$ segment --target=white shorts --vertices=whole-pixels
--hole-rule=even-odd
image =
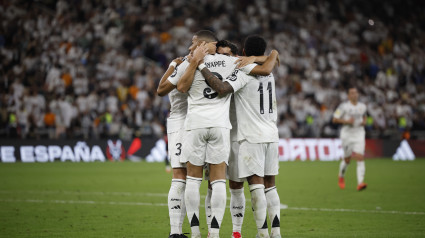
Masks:
[[[250,143],[245,140],[240,142],[238,161],[238,166],[239,178],[245,178],[254,175],[256,175],[260,177],[276,175],[278,174],[279,167],[278,152],[278,142],[268,143]]]
[[[206,163],[213,164],[219,164],[223,162],[228,163],[228,161],[230,150],[230,129],[224,128],[200,128],[202,129],[197,129],[185,131],[185,139],[184,141],[185,145],[182,151],[182,157],[189,162],[194,165],[198,166],[202,166]]]
[[[238,165],[238,161],[239,147],[239,142],[235,141],[232,141],[231,144],[231,149],[228,163],[227,172],[227,179],[237,182],[243,182],[247,179],[241,179],[239,178]]]
[[[342,143],[342,147],[344,151],[344,158],[350,157],[352,154],[354,152],[358,154],[364,155],[365,147],[365,138],[356,138],[350,137],[352,138],[341,138]]]
[[[168,152],[170,160],[171,167],[174,168],[186,168],[186,164],[185,162],[181,162],[182,149],[184,134],[184,129],[175,132],[172,132],[167,134],[168,138]]]

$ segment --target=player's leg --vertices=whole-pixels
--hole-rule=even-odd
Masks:
[[[207,194],[205,200],[205,209],[206,219],[208,230],[209,233],[211,226],[211,200],[212,190],[209,175],[209,167],[210,166],[206,165],[204,167],[205,172],[204,179],[208,181],[208,185]]]
[[[364,137],[354,143],[353,148],[353,155],[352,157],[357,160],[357,181],[358,187],[357,185],[357,190],[360,191],[364,190],[367,186],[367,185],[368,184],[364,183],[365,171],[365,165],[364,156],[365,142]]]
[[[199,220],[200,195],[200,191],[199,191],[202,180],[202,166],[198,166],[191,164],[189,161],[187,164],[187,174],[185,196],[184,196],[187,214],[189,222],[191,227],[192,237],[196,237],[196,238],[200,237]]]
[[[171,226],[170,236],[175,235],[182,235],[182,226],[186,213],[186,208],[184,200],[184,196],[186,185],[186,164],[180,162],[182,137],[181,135],[181,131],[173,133],[168,133],[168,145],[170,162],[173,172],[173,176],[170,188],[168,195],[168,205],[170,221],[170,228]]]
[[[257,237],[269,237],[268,231],[267,218],[267,202],[265,194],[264,178],[256,175],[253,175],[249,177],[248,176],[247,180],[249,184],[249,187],[251,195],[251,202],[253,213],[257,228]]]
[[[271,228],[270,237],[273,238],[281,237],[280,230],[280,200],[275,184],[275,176],[265,176],[264,180],[265,182],[265,192],[267,203],[267,209],[269,217],[271,224]]]
[[[206,150],[206,161],[209,165],[210,169],[210,178],[212,190],[211,201],[211,221],[210,238],[219,237],[219,233],[226,206],[227,197],[226,190],[226,169],[230,152],[230,130],[225,128],[210,128],[208,135],[208,142]]]
[[[352,145],[348,143],[347,139],[342,139],[342,145],[344,153],[344,159],[341,160],[339,168],[338,179],[338,184],[341,189],[344,189],[345,187],[345,173],[348,166],[349,165],[352,153]]]
[[[209,164],[210,168],[210,178],[212,190],[211,201],[211,220],[210,237],[219,237],[219,232],[225,211],[227,199],[226,188],[226,184],[225,173],[227,165],[225,162],[218,164]]]
[[[266,155],[265,172],[264,182],[265,188],[265,194],[267,202],[267,210],[271,225],[270,238],[281,238],[280,225],[280,198],[277,191],[275,180],[275,176],[278,175],[279,166],[278,151],[278,143],[268,143]]]
[[[168,207],[169,211],[170,223],[171,230],[170,235],[177,234],[182,234],[182,225],[184,221],[184,218],[186,214],[186,208],[184,200],[184,196],[186,185],[186,168],[173,168],[173,177],[168,195]]]
[[[265,194],[264,189],[265,189],[264,184],[265,160],[266,156],[265,154],[266,150],[264,144],[252,144],[245,140],[245,141],[240,142],[240,145],[238,159],[238,169],[239,177],[243,178],[247,178],[251,195],[251,200],[253,213],[256,224],[258,237],[268,237],[267,216],[267,203]]]
[[[233,225],[232,234],[232,238],[237,238],[241,237],[241,231],[244,218],[245,214],[245,205],[246,201],[244,193],[244,189],[243,185],[244,179],[239,179],[238,168],[238,161],[239,143],[236,141],[231,141],[231,150],[229,158],[229,161],[227,169],[227,176],[229,180],[229,188],[231,196],[230,201],[230,210],[232,221],[232,227]]]
[[[201,237],[199,226],[199,218],[200,196],[200,191],[199,191],[202,180],[203,171],[203,167],[205,160],[205,153],[206,143],[204,137],[206,130],[202,129],[198,129],[196,130],[186,131],[185,134],[184,146],[182,148],[182,157],[187,161],[186,165],[187,171],[186,187],[184,199],[185,199],[186,210],[188,218],[192,233],[191,237],[195,237],[196,238]]]
[[[241,231],[244,217],[245,213],[245,204],[246,202],[244,192],[243,182],[238,182],[230,180],[229,181],[229,188],[231,196],[230,201],[230,211],[232,219],[232,223],[233,227],[232,232],[232,238],[235,237],[241,236]]]

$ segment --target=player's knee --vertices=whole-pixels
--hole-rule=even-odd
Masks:
[[[243,182],[237,182],[230,180],[229,181],[229,187],[232,189],[239,189],[243,188]]]
[[[186,168],[174,168],[173,171],[173,179],[181,179],[185,180],[187,175],[187,173]]]
[[[248,176],[247,180],[250,185],[253,184],[264,184],[264,178],[256,175],[253,175],[249,177]]]
[[[265,176],[264,178],[264,182],[265,188],[269,188],[275,186],[275,176]]]

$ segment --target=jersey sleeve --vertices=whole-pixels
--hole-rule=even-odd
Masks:
[[[250,64],[245,66],[241,68],[240,67],[240,71],[241,71],[247,74],[251,74],[250,73],[253,69],[253,68],[257,66],[257,64],[253,63],[254,64]]]
[[[167,79],[171,84],[176,85],[185,71],[189,64],[187,60],[183,62],[178,66],[174,69],[174,71],[171,76],[170,75]]]
[[[246,74],[238,69],[235,69],[232,73],[232,74],[227,77],[224,81],[229,83],[232,87],[235,93],[236,92],[242,88],[248,83],[248,79]]]
[[[334,118],[341,119],[344,113],[343,106],[343,104],[340,104],[336,110],[333,115]]]

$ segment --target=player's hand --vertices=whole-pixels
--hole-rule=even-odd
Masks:
[[[276,57],[276,63],[275,67],[276,65],[279,66],[280,66],[280,61],[279,54],[277,50],[272,50],[269,56],[270,57]]]
[[[202,42],[201,45],[197,46],[193,53],[193,57],[192,60],[193,60],[199,64],[199,62],[201,62],[208,53],[208,47],[207,47],[205,42]]]
[[[239,56],[237,60],[235,62],[237,68],[242,68],[247,65],[254,63],[256,58],[254,57],[256,56],[245,57],[247,56]]]
[[[183,57],[179,57],[173,60],[173,63],[174,61],[177,65],[176,66],[180,65],[183,61]]]

